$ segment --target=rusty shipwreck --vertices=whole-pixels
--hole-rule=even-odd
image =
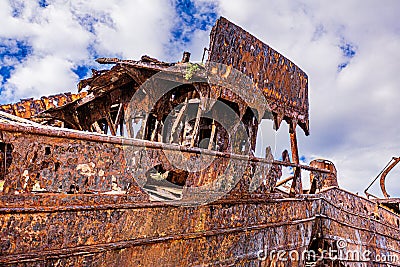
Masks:
[[[308,165],[300,165],[296,134],[297,125],[309,135],[308,96],[308,77],[300,68],[264,43],[224,18],[219,18],[211,32],[207,61],[203,64],[191,63],[187,52],[179,63],[166,63],[144,55],[139,61],[104,58],[96,60],[102,64],[114,64],[110,69],[93,71],[93,77],[81,81],[78,86],[80,92],[23,100],[18,103],[0,106],[0,266],[400,266],[400,228],[399,199],[390,198],[386,192],[385,198],[365,198],[338,187],[335,166],[327,160],[314,160]],[[289,124],[290,153],[284,150],[281,161],[274,159],[268,147],[264,158],[254,157],[258,126],[262,119],[272,119],[277,130],[283,121]],[[303,189],[301,176],[309,172],[311,189]],[[293,175],[282,178],[282,168],[292,168]]]

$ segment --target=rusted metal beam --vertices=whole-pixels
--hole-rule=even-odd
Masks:
[[[391,196],[387,193],[385,185],[385,180],[387,175],[400,161],[400,157],[393,157],[392,161],[393,161],[383,172],[381,175],[380,180],[380,186],[383,194],[385,198],[389,198]]]
[[[211,131],[208,147],[209,150],[213,149],[214,144],[214,140],[216,132],[216,124],[214,119],[212,122],[211,129]]]
[[[138,139],[128,138],[121,139],[119,137],[103,135],[92,133],[88,133],[72,130],[63,130],[55,128],[44,127],[26,126],[15,124],[8,124],[0,123],[0,131],[21,132],[47,136],[54,137],[63,137],[71,139],[77,139],[98,142],[104,142],[114,144],[127,145],[150,148],[174,151],[178,151],[199,154],[224,158],[229,158],[247,161],[279,165],[290,167],[295,167],[310,171],[319,171],[323,173],[330,173],[330,171],[316,168],[305,165],[275,160],[271,161],[267,159],[260,158],[249,155],[243,155],[226,152],[215,151],[196,147],[187,147],[174,144],[167,144]]]
[[[176,117],[174,122],[171,128],[170,138],[169,142],[172,143],[176,143],[179,136],[177,136],[178,132],[177,131],[179,125],[182,121],[186,112],[186,110],[188,106],[188,98],[186,98],[183,105],[182,106]]]
[[[103,134],[103,132],[100,127],[97,121],[93,123],[92,126],[94,128],[95,132],[100,133],[98,134]]]
[[[123,118],[123,103],[120,103],[118,109],[118,110],[114,123],[114,128],[117,129],[121,123],[121,119]],[[122,135],[123,135],[122,131],[121,134]]]
[[[276,183],[276,187],[278,187],[294,179],[296,177],[294,176],[290,176],[281,180]]]
[[[368,198],[372,197],[377,198],[379,198],[368,192],[369,188],[375,183],[378,178],[380,178],[380,184],[382,192],[383,193],[385,198],[386,198],[390,197],[386,191],[385,184],[385,179],[388,173],[393,168],[397,165],[400,160],[400,157],[393,157],[381,171],[373,180],[364,191],[364,192]]]
[[[204,99],[202,98],[201,97],[200,102],[197,111],[195,120],[195,124],[194,125],[192,137],[190,145],[191,147],[195,147],[194,146],[197,140],[198,136],[200,122],[200,118],[201,119],[204,107]]]
[[[379,203],[400,203],[400,198],[387,198],[385,199],[377,199],[373,200]]]
[[[112,121],[109,113],[107,113],[105,118],[106,118],[107,123],[112,135],[115,136],[116,136],[116,129],[114,123]]]
[[[290,139],[292,155],[292,162],[296,164],[299,164],[299,159],[297,142],[296,131],[296,123],[291,121],[289,130],[290,134]],[[302,192],[301,169],[296,167],[294,169],[294,177],[290,191],[290,196],[292,196],[304,193]]]

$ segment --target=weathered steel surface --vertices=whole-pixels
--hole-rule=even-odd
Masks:
[[[21,134],[17,136],[4,132],[2,134],[3,143],[12,145],[11,162],[7,168],[3,186],[0,189],[4,194],[12,194],[33,192],[76,193],[85,193],[104,192],[111,191],[116,188],[121,191],[128,191],[134,184],[134,180],[128,173],[124,172],[124,165],[123,150],[121,146],[110,144],[67,139],[68,138],[53,138],[27,134]]]
[[[54,95],[49,97],[44,96],[39,99],[35,99],[31,98],[27,99],[24,99],[19,102],[12,104],[8,104],[0,105],[0,111],[6,112],[19,117],[28,119],[33,117],[44,111],[55,107],[59,107],[71,102],[84,98],[87,94],[87,92],[82,92],[77,94],[67,93]]]
[[[209,61],[224,64],[232,67],[244,73],[251,78],[258,89],[263,91],[270,107],[274,113],[277,129],[282,119],[293,120],[299,124],[308,135],[309,131],[308,112],[308,77],[303,71],[292,62],[264,43],[238,26],[221,17],[217,22],[210,35],[211,39],[210,44]]]
[[[300,254],[314,244],[317,251],[323,243],[333,247],[337,239],[350,237],[350,248],[360,247],[378,253],[389,253],[393,256],[399,256],[399,216],[371,201],[338,189],[323,190],[316,195],[299,195],[295,198],[287,198],[287,194],[270,194],[281,174],[247,171],[237,185],[223,198],[205,206],[191,207],[181,207],[175,202],[165,203],[149,201],[148,195],[135,185],[136,180],[125,171],[125,161],[121,154],[121,138],[98,135],[45,127],[25,126],[19,123],[5,124],[0,122],[1,142],[12,146],[12,160],[8,168],[0,198],[0,242],[1,246],[0,263],[10,265],[41,265],[106,266],[117,263],[122,266],[140,265],[145,266],[156,264],[163,266],[190,265],[210,265],[275,266],[304,266],[304,261],[280,261],[275,257],[259,260],[256,253],[262,250],[272,250],[296,251]],[[207,151],[196,148],[187,148],[140,140],[131,139],[131,145],[149,147],[144,151],[161,155],[156,151],[160,149],[190,153],[199,153]],[[209,151],[205,153],[223,158],[234,158],[267,164],[273,163],[304,168],[317,172],[315,168],[302,166],[287,162],[276,162],[215,151]],[[250,193],[249,187],[254,174],[269,177],[264,183],[269,184]],[[200,184],[202,176],[193,176],[187,183]],[[158,163],[162,158],[154,158]],[[105,169],[107,162],[112,164]],[[193,192],[186,190],[187,195]],[[370,266],[381,266],[377,263]]]
[[[329,173],[323,173],[316,171],[317,172],[313,171],[310,173],[310,180],[311,188],[309,192],[309,193],[313,194],[320,190],[331,187],[338,186],[337,176],[337,172],[335,167],[333,163],[327,160],[320,159],[316,159],[310,162],[310,166],[321,169],[329,170],[331,172]]]
[[[342,261],[348,266],[400,266],[400,216],[390,211],[385,207],[380,206],[377,202],[367,200],[364,198],[340,189],[335,188],[321,193],[323,197],[323,205],[321,220],[323,241],[333,248],[337,250],[337,241],[341,239],[345,240],[346,250],[353,253],[348,255],[347,261]],[[333,260],[325,262],[329,264]],[[363,258],[363,254],[368,256]]]
[[[255,175],[260,175],[263,182],[257,184],[252,195],[263,194],[272,191],[279,176],[270,175],[268,169],[263,168],[272,164],[279,166],[280,162],[269,159],[262,159],[241,155],[195,148],[190,148],[133,139],[127,139],[123,141],[119,138],[46,127],[24,125],[15,122],[6,124],[0,122],[0,129],[1,135],[0,144],[2,159],[0,183],[0,193],[5,194],[38,193],[126,193],[130,195],[137,195],[139,201],[148,197],[137,186],[137,181],[143,187],[149,178],[148,173],[153,167],[161,164],[166,171],[175,171],[176,167],[171,164],[171,159],[180,161],[182,157],[193,160],[195,164],[198,159],[196,155],[210,157],[215,173],[210,168],[196,172],[191,172],[184,180],[185,188],[196,187],[213,182],[219,174],[224,172],[229,162],[234,161],[247,170],[244,176],[236,178],[242,181],[237,185],[230,177],[224,178],[226,185],[230,183],[233,190],[229,195],[243,196],[249,193],[249,187],[253,180]],[[210,193],[209,192],[184,190],[183,199],[188,200],[194,199],[198,194]],[[288,165],[307,169],[310,167],[293,164]],[[232,175],[236,175],[241,172],[231,170]]]
[[[297,123],[308,133],[307,76],[297,66],[239,27],[221,17],[213,29],[208,63],[191,77],[186,77],[192,63],[165,63],[144,55],[140,61],[101,58],[97,62],[117,64],[109,70],[93,71],[93,77],[80,82],[79,90],[86,88],[89,92],[73,96],[63,95],[36,100],[25,100],[13,105],[3,105],[1,109],[18,116],[31,119],[39,114],[44,119],[62,121],[64,127],[89,131],[85,132],[44,126],[0,112],[0,265],[11,266],[273,266],[364,266],[400,266],[400,209],[388,209],[400,201],[395,199],[376,200],[372,201],[337,188],[336,168],[329,161],[315,161],[309,166],[300,165],[295,131]],[[292,163],[286,150],[282,155],[283,161],[274,160],[270,151],[264,159],[254,157],[251,151],[255,146],[259,115],[269,118],[272,111],[276,126],[284,119],[290,124]],[[337,248],[337,241],[345,238],[349,249],[371,252],[372,261],[327,258],[323,250]],[[214,99],[228,105],[238,119],[224,129],[222,122],[201,117],[218,113]],[[231,141],[228,130],[241,124],[245,127],[236,141],[245,141],[251,145],[230,148]],[[311,171],[311,191],[302,191],[300,170]],[[139,137],[145,140],[132,139],[133,122],[144,118],[143,130]],[[279,181],[283,167],[294,167],[294,176]],[[284,191],[278,186],[292,180],[292,190]],[[313,250],[318,257],[308,258],[301,257],[306,250]],[[383,262],[375,258],[384,254],[393,257]],[[131,99],[145,83],[145,88],[131,104]],[[178,87],[173,92],[165,91],[171,86]],[[282,260],[276,253],[280,250],[284,252]],[[181,168],[175,165],[185,161],[186,166]],[[261,89],[267,100],[257,94]],[[203,146],[200,140],[212,140]],[[146,85],[155,74],[160,75]],[[260,249],[266,257],[260,259]],[[164,119],[171,114],[173,120]],[[204,163],[207,167],[196,169]]]
[[[281,261],[269,256],[271,252],[281,250],[287,253],[297,251],[300,255],[314,243],[326,246],[313,248],[318,254],[318,249],[335,248],[336,241],[340,239],[348,240],[348,249],[373,251],[371,257],[384,252],[400,258],[400,239],[396,217],[384,208],[377,208],[373,202],[338,189],[331,190],[316,195],[294,199],[283,199],[276,195],[272,198],[223,200],[201,207],[180,207],[155,202],[138,204],[128,201],[124,196],[66,195],[61,194],[62,198],[49,195],[41,197],[43,202],[39,204],[32,201],[30,196],[22,195],[1,196],[0,199],[2,204],[0,225],[3,230],[1,237],[2,248],[0,262],[5,265],[22,266],[46,266],[55,264],[65,266],[107,266],[117,264],[121,266],[199,266],[231,265],[239,266],[304,266],[304,261],[291,260]],[[256,257],[259,250],[265,250],[268,257],[261,261]],[[387,266],[380,262],[367,262],[368,266]],[[340,262],[348,266],[357,266],[353,260]],[[2,203],[13,203],[12,208],[5,207]],[[334,266],[341,266],[337,261]],[[398,266],[395,261],[391,266]]]
[[[385,198],[389,198],[390,196],[387,192],[386,190],[385,181],[387,175],[400,161],[400,157],[395,157],[392,159],[392,163],[386,168],[384,170],[381,175],[380,180],[380,186],[383,194]]]
[[[0,261],[4,264],[26,263],[30,265],[39,264],[65,264],[72,261],[74,266],[89,266],[84,262],[92,261],[93,266],[107,266],[111,265],[130,266],[190,266],[219,264],[224,265],[241,263],[245,266],[258,265],[257,252],[265,246],[276,249],[287,247],[288,242],[292,244],[290,248],[300,250],[306,248],[315,227],[314,217],[317,204],[315,199],[279,200],[252,199],[229,201],[220,201],[200,207],[180,207],[163,204],[122,205],[114,204],[107,197],[100,198],[101,202],[89,206],[75,205],[64,211],[52,212],[40,211],[41,206],[33,205],[34,211],[29,211],[29,206],[22,203],[23,198],[16,196],[8,196],[6,202],[13,201],[25,206],[15,210],[0,209],[1,215],[0,227],[4,230],[1,234],[1,239],[4,245]],[[82,196],[62,195],[64,199],[74,199]],[[113,199],[119,199],[124,197],[116,195]],[[289,264],[298,265],[297,261]],[[99,198],[93,195],[89,198]]]

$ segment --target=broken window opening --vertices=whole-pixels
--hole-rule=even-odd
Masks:
[[[136,113],[138,114],[133,114],[133,116],[127,119],[126,123],[124,127],[124,131],[127,137],[135,138],[139,139],[142,138],[141,134],[140,132],[143,126],[143,124],[145,120],[145,114],[141,113]]]
[[[234,128],[236,124],[240,123],[240,112],[238,103],[233,102],[219,97],[209,112],[204,115],[211,119],[203,120],[201,126],[203,128],[199,129],[204,132],[203,139],[199,139],[199,144],[205,138],[209,138],[209,143],[208,149],[214,149],[221,152],[233,152],[231,147],[232,143],[231,136],[229,136],[229,130]]]
[[[258,126],[257,130],[256,139],[256,143],[254,151],[255,156],[263,158],[265,158],[266,154],[266,148],[269,147],[271,148],[272,155],[275,155],[276,151],[276,132],[273,128],[274,124],[273,120],[269,119],[262,119]]]
[[[145,140],[153,141],[157,141],[153,139],[159,136],[157,135],[156,134],[158,121],[155,115],[154,114],[150,114],[148,117],[147,122],[146,129],[144,137]]]
[[[182,195],[183,186],[184,186],[188,175],[187,171],[176,170],[170,171],[166,171],[161,164],[155,166],[151,169],[146,172],[147,181],[143,188],[148,192],[151,197],[151,200],[157,201],[161,200],[165,201],[172,200],[177,200],[181,199]]]
[[[201,118],[200,125],[199,134],[198,139],[199,137],[198,146],[199,147],[204,149],[208,149],[210,144],[210,142],[212,142],[211,138],[212,128],[211,130],[212,126],[213,120],[209,118]],[[212,147],[213,147],[212,143],[211,146]]]
[[[247,135],[249,139],[249,142],[250,148],[253,154],[254,154],[256,147],[256,140],[258,128],[259,125],[253,110],[249,107],[247,107],[246,111],[242,118],[242,121],[245,127]]]
[[[110,123],[109,128],[113,130],[111,131],[113,135],[117,135],[124,136],[124,131],[123,127],[124,123],[124,112],[123,103],[118,103],[116,104],[115,104],[110,107],[109,118],[108,125]]]
[[[153,109],[150,113],[147,118],[144,137],[145,140],[167,143],[172,143],[186,146],[192,143],[195,123],[191,120],[196,117],[199,109],[200,101],[200,95],[195,89],[193,85],[184,84],[167,93],[158,101]],[[131,124],[131,128],[135,125]]]
[[[69,190],[68,192],[67,190],[67,194],[75,194],[79,193],[79,186],[74,184],[71,184]]]
[[[13,146],[10,144],[2,142],[0,142],[0,192],[3,191],[3,188],[6,175],[8,172],[8,170],[12,163],[12,156]]]

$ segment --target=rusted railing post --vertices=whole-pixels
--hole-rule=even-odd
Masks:
[[[294,121],[291,121],[290,126],[290,130],[289,128],[291,146],[292,156],[292,162],[296,164],[299,164],[299,159],[297,142],[296,129],[296,124],[298,124]],[[294,196],[302,193],[302,192],[301,169],[297,167],[294,167],[294,177],[290,191],[290,196],[292,197]]]

